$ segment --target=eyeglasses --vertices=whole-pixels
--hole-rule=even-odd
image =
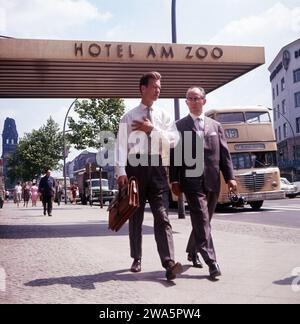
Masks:
[[[186,99],[189,101],[197,102],[205,98],[201,97],[187,97]]]

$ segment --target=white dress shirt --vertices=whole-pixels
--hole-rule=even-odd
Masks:
[[[179,135],[175,123],[165,111],[154,105],[150,108],[151,110],[152,123],[154,127],[150,135],[151,137],[151,152],[148,152],[148,137],[146,133],[142,131],[132,131],[132,124],[134,120],[143,121],[146,116],[147,118],[147,108],[148,107],[141,103],[139,105],[128,112],[122,117],[119,127],[118,136],[115,151],[115,159],[116,173],[118,177],[126,174],[125,167],[127,164],[127,159],[129,154],[146,154],[161,155],[163,165],[169,165],[169,150],[177,145],[179,139]]]
[[[190,113],[190,115],[192,118],[194,122],[196,130],[199,131],[199,128],[197,126],[197,122],[199,125],[199,118],[200,120],[200,125],[203,125],[199,127],[202,128],[202,132],[204,129],[204,120],[205,116],[203,112],[202,114],[198,116],[193,114],[194,113]]]

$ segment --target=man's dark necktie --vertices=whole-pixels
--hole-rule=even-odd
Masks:
[[[204,130],[204,123],[202,118],[198,117],[197,117],[194,123],[195,125],[196,130],[199,132],[203,132]]]
[[[147,113],[147,119],[149,119],[152,124],[152,109],[151,107],[147,107],[146,109]],[[150,156],[151,152],[151,138],[150,133],[147,133],[148,143],[148,153]]]

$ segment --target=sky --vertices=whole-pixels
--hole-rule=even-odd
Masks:
[[[271,107],[272,101],[268,67],[282,47],[300,38],[300,0],[212,0],[208,1],[194,0],[177,0],[177,42],[185,44],[264,46],[266,63],[260,67],[208,94],[206,108],[243,105],[265,105]],[[106,41],[161,43],[171,43],[171,0],[56,0],[47,1],[41,0],[0,0],[0,34],[17,38]],[[74,99],[0,99],[0,132],[2,133],[5,118],[10,117],[16,120],[19,137],[45,124],[50,114],[62,129],[65,113]],[[173,115],[173,100],[160,99],[157,104]],[[127,111],[139,103],[138,99],[125,100]],[[179,105],[182,118],[188,111],[183,99]],[[67,160],[72,160],[79,152],[72,150]],[[70,116],[77,117],[72,110]],[[2,140],[0,146],[0,155],[2,152]]]

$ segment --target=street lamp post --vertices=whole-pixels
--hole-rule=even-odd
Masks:
[[[66,125],[66,123],[68,115],[71,109],[77,100],[77,98],[76,98],[69,107],[65,116],[63,128],[63,166],[64,184],[64,192],[65,204],[67,204],[67,193],[66,176],[66,142],[65,137],[66,129],[65,131]]]
[[[176,20],[176,0],[172,0],[172,9],[171,7],[172,15],[171,13],[172,19],[172,43],[177,43],[177,39]],[[175,116],[175,120],[181,119],[180,118],[180,111],[179,100],[178,98],[174,98],[174,104]]]
[[[176,22],[176,0],[172,0],[172,6],[171,10],[172,22],[171,21],[172,27],[172,43],[177,43],[177,39]],[[185,218],[185,209],[183,195],[181,192],[178,197],[178,218]],[[179,98],[174,98],[174,110],[175,120],[181,119],[180,118],[180,111]]]
[[[100,208],[103,208],[103,196],[102,181],[102,167],[100,167],[102,166],[98,167],[97,166],[96,171],[99,171],[100,190],[100,194],[99,198],[100,202]]]
[[[292,163],[295,163],[296,159],[296,138],[294,130],[289,120],[282,114],[278,108],[273,108],[267,107],[269,110],[274,111],[280,114],[285,120],[288,124],[291,130],[293,137],[294,146],[293,149],[293,158],[294,162]],[[294,181],[294,170],[292,173],[292,181]]]

